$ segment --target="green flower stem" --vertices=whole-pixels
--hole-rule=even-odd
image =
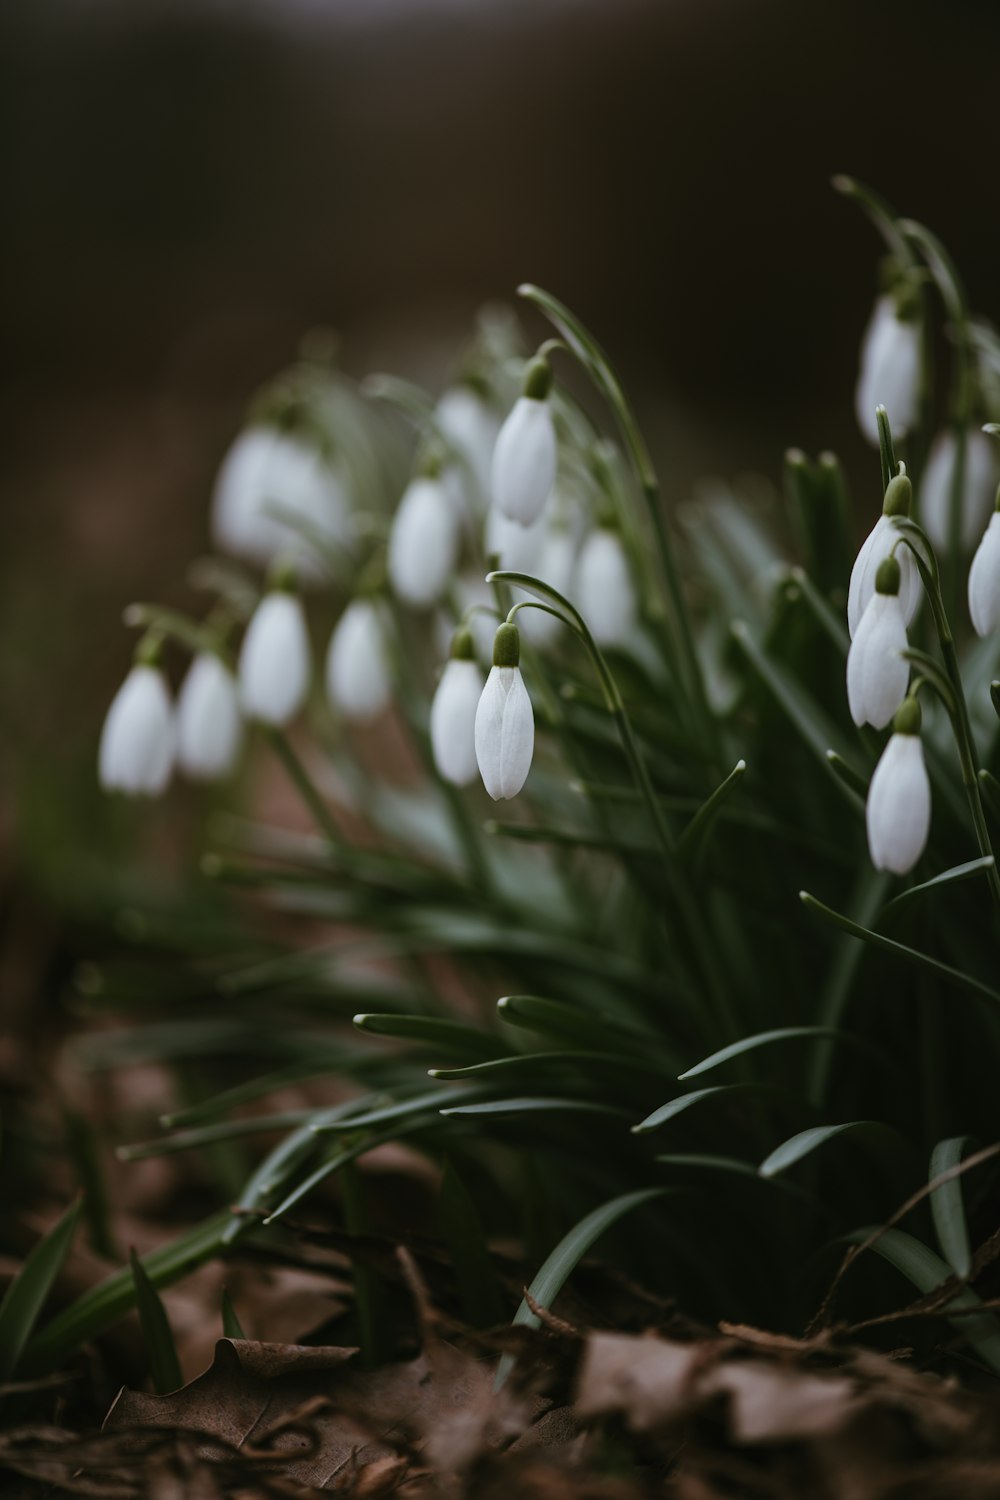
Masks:
[[[963,785],[967,796],[980,855],[994,857],[994,862],[986,874],[998,917],[1000,915],[1000,873],[996,866],[995,855],[983,806],[977,754],[954,641],[941,588],[937,565],[929,539],[918,524],[906,518],[896,518],[894,524],[903,536],[913,555],[930,603],[953,701],[948,707],[959,755]],[[926,676],[927,667],[921,662]]]
[[[342,842],[341,834],[331,814],[318,789],[283,731],[275,726],[262,726],[264,733],[322,834],[334,846],[340,846]]]
[[[534,302],[561,332],[568,346],[608,402],[615,416],[648,512],[667,591],[670,610],[684,669],[680,676],[705,737],[717,759],[719,755],[718,724],[711,710],[686,602],[681,585],[675,550],[664,519],[659,484],[646,443],[620,379],[598,343],[570,310],[550,294],[530,283],[518,287],[519,294]]]
[[[543,593],[557,602],[559,608],[532,601],[520,601],[511,608],[507,620],[512,623],[519,609],[540,608],[560,619],[576,633],[588,651],[600,682],[608,711],[612,717],[634,780],[647,809],[659,844],[681,927],[691,944],[706,984],[712,996],[723,1033],[726,1037],[739,1035],[739,1025],[731,1007],[727,988],[718,969],[710,937],[704,929],[702,916],[678,861],[675,842],[662,806],[656,795],[616,681],[597,643],[582,617],[572,604],[549,585],[528,575],[506,571],[489,575],[487,581],[503,580],[537,594]]]

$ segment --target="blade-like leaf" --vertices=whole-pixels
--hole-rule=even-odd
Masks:
[[[961,1177],[957,1176],[935,1188],[929,1198],[936,1234],[942,1251],[955,1274],[964,1280],[968,1278],[971,1268],[971,1249],[964,1207]],[[964,1135],[944,1139],[936,1145],[930,1156],[929,1175],[930,1181],[958,1166],[966,1149],[970,1143],[970,1137]]]
[[[783,1041],[831,1038],[839,1040],[877,1057],[883,1055],[862,1039],[836,1027],[824,1026],[794,1026],[774,1029],[752,1035],[723,1047],[678,1075],[679,1080],[686,1080],[709,1071],[731,1060],[751,1052]]]
[[[804,1130],[789,1138],[771,1152],[759,1166],[758,1171],[762,1177],[771,1178],[784,1171],[830,1140],[848,1133],[868,1136],[876,1140],[886,1140],[897,1146],[901,1139],[898,1132],[880,1122],[866,1120],[814,1127]]]
[[[668,1193],[671,1189],[655,1188],[627,1193],[600,1206],[575,1225],[550,1254],[532,1281],[528,1289],[531,1298],[538,1305],[549,1308],[575,1267],[602,1235],[627,1213]],[[539,1327],[539,1320],[526,1298],[521,1303],[513,1320],[515,1325]],[[506,1354],[499,1364],[495,1384],[497,1390],[503,1385],[514,1363],[512,1356]]]
[[[134,1249],[129,1250],[130,1269],[134,1285],[135,1299],[153,1386],[157,1394],[163,1395],[178,1389],[183,1382],[177,1353],[166,1312],[156,1291]]]
[[[724,1095],[729,1096],[768,1091],[769,1085],[747,1082],[733,1083],[735,1084],[713,1086],[686,1093],[664,1103],[640,1122],[632,1127],[632,1134],[642,1134],[653,1130],[661,1126],[693,1106],[715,1096]]]
[[[6,1381],[13,1374],[70,1248],[81,1209],[79,1198],[34,1249],[8,1287],[0,1307],[0,1381]]]
[[[495,1058],[498,1051],[506,1050],[502,1041],[489,1033],[445,1019],[407,1014],[387,1014],[361,1013],[353,1016],[353,1024],[362,1031],[373,1034],[420,1042],[447,1052],[465,1056]]]
[[[246,1336],[231,1299],[227,1288],[222,1288],[221,1307],[223,1333],[224,1338],[244,1340]]]
[[[726,801],[739,787],[746,769],[746,762],[741,758],[726,778],[715,789],[698,810],[683,831],[677,842],[677,854],[683,860],[694,861],[703,853],[706,842]]]
[[[909,907],[912,902],[926,893],[940,888],[969,880],[992,869],[995,862],[993,856],[987,856],[958,865],[944,871],[928,880],[912,886],[900,893],[883,908],[879,918],[880,922],[890,915],[895,915]]]
[[[627,1110],[595,1101],[554,1097],[520,1097],[476,1103],[440,1109],[440,1113],[445,1116],[511,1116],[536,1113],[593,1113],[628,1118]]]

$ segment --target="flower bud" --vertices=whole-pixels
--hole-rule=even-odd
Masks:
[[[307,440],[270,426],[258,425],[247,428],[236,439],[224,459],[215,484],[212,503],[212,535],[220,550],[266,568],[281,554],[292,554],[305,581],[319,581],[324,574],[308,538],[308,532],[339,546],[350,540],[350,510],[347,490],[340,475]]]
[[[178,766],[192,779],[210,781],[224,777],[233,770],[242,744],[243,724],[238,685],[233,673],[213,651],[203,651],[194,658],[178,694],[176,721]]]
[[[998,478],[994,450],[989,438],[978,429],[966,432],[963,482],[960,497],[959,545],[966,554],[971,550],[987,522]],[[935,548],[945,552],[949,545],[953,483],[957,453],[956,434],[950,430],[938,434],[932,444],[921,482],[919,496],[921,522]]]
[[[850,579],[847,610],[849,634],[853,637],[875,589],[875,578],[880,564],[899,540],[900,534],[892,524],[892,517],[909,515],[912,496],[912,486],[907,476],[902,474],[893,478],[886,489],[882,513],[857,555]],[[916,564],[908,546],[901,544],[894,550],[900,569],[899,593],[906,627],[913,621],[921,598],[921,584]]]
[[[971,564],[968,582],[968,598],[970,617],[978,635],[985,637],[1000,629],[1000,513],[994,511]]]
[[[504,516],[529,527],[538,520],[555,479],[557,456],[556,434],[547,395],[551,376],[547,362],[536,360],[529,365],[523,395],[518,399],[503,425],[497,439],[492,462],[492,500]]]
[[[476,758],[486,790],[494,800],[510,799],[520,791],[530,770],[534,740],[534,726],[532,706],[519,669],[519,638],[516,625],[504,624],[496,632],[494,647],[494,663],[477,706],[474,731]]]
[[[458,559],[461,520],[453,497],[440,477],[421,476],[412,480],[402,496],[390,532],[387,561],[389,577],[396,595],[405,603],[417,609],[428,609],[438,600],[448,585]]]
[[[860,370],[855,396],[856,417],[863,433],[876,446],[879,441],[875,407],[884,405],[892,422],[893,430],[899,437],[912,427],[916,418],[920,383],[920,331],[916,322],[900,318],[894,297],[887,295],[878,299],[863,337]]]
[[[326,663],[326,681],[330,703],[350,722],[366,723],[376,718],[388,707],[392,697],[392,681],[383,621],[377,604],[369,598],[357,598],[347,606],[331,637]]]
[[[902,875],[908,873],[923,853],[929,832],[931,809],[930,787],[920,737],[920,710],[915,698],[907,698],[897,713],[894,731],[871,778],[866,807],[866,822],[870,854],[874,868]]]
[[[905,623],[898,593],[876,589],[866,609],[850,647],[847,663],[847,692],[852,719],[859,727],[866,722],[881,730],[889,723],[905,696],[909,677],[909,664],[901,654],[907,647]],[[879,580],[887,589],[892,582],[899,586],[899,568],[894,559],[884,559],[879,571]]]
[[[436,767],[443,779],[455,785],[464,786],[474,782],[478,772],[475,736],[476,717],[484,685],[483,674],[473,656],[474,646],[470,630],[461,629],[455,636],[451,656],[444,669],[432,702],[430,720],[431,743]]]
[[[104,722],[99,749],[99,780],[106,791],[119,791],[131,796],[158,796],[164,791],[170,779],[174,759],[175,729],[169,691],[163,674],[157,665],[140,660],[132,668],[113,700]]]
[[[264,596],[250,621],[242,644],[239,661],[240,696],[244,710],[249,717],[276,726],[283,726],[290,722],[304,705],[308,693],[311,659],[309,639],[301,600],[293,593],[277,587]]]
[[[639,620],[637,596],[627,555],[618,531],[597,526],[583,542],[577,563],[575,602],[599,645],[613,647],[627,646],[637,632]]]

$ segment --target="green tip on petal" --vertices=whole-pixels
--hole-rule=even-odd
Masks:
[[[494,640],[493,657],[493,664],[498,667],[516,668],[519,664],[520,650],[520,638],[517,626],[510,623],[504,623],[497,629]]]
[[[887,516],[909,516],[912,500],[912,484],[906,473],[900,473],[890,480],[885,492],[883,507],[883,514]]]
[[[461,626],[455,633],[452,640],[450,651],[450,659],[461,660],[473,660],[475,655],[472,631],[466,626]]]
[[[530,361],[526,369],[522,389],[523,395],[532,399],[542,401],[547,397],[552,384],[552,370],[548,360],[543,357],[536,357]]]
[[[887,556],[880,564],[876,572],[875,585],[876,592],[885,595],[898,595],[901,581],[901,571],[899,562],[892,556]]]

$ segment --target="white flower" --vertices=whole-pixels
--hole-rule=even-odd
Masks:
[[[444,592],[457,562],[460,540],[460,516],[453,497],[441,479],[423,476],[411,481],[400,500],[389,537],[387,563],[390,580],[397,595],[402,601],[418,609],[428,609]]]
[[[476,759],[487,792],[495,800],[511,799],[521,790],[530,769],[534,740],[534,726],[532,706],[519,669],[519,639],[516,625],[500,625],[495,637],[494,663],[477,706],[474,731]]]
[[[931,809],[930,787],[919,732],[896,732],[891,737],[872,776],[866,806],[866,820],[870,854],[874,868],[902,875],[911,870],[924,850],[929,832]]]
[[[909,675],[909,663],[899,654],[908,647],[903,613],[898,594],[876,592],[868,605],[850,647],[847,663],[847,692],[852,719],[859,727],[867,722],[879,730],[888,724],[905,697]]]
[[[122,792],[132,796],[156,796],[164,791],[169,781],[174,761],[175,733],[170,695],[163,673],[155,666],[139,663],[132,668],[111,704],[103,726],[99,752],[99,780],[105,790]]]
[[[526,526],[505,516],[496,505],[492,505],[487,514],[484,538],[484,550],[487,557],[497,557],[499,569],[535,573],[547,530],[545,517],[541,517],[532,525]]]
[[[984,637],[996,632],[1000,626],[1000,513],[994,511],[971,564],[968,582],[968,599],[970,616],[977,634]]]
[[[564,596],[568,594],[572,585],[576,556],[576,546],[568,530],[560,526],[547,528],[535,566],[529,570]],[[533,643],[538,645],[546,643],[555,637],[563,627],[557,619],[541,610],[527,609],[519,616],[522,634]]]
[[[598,644],[619,647],[627,645],[634,636],[638,627],[638,600],[627,555],[619,533],[604,527],[596,527],[583,543],[577,564],[575,602]]]
[[[899,319],[893,297],[886,295],[878,299],[863,337],[860,370],[855,396],[856,417],[863,432],[874,445],[879,441],[875,409],[880,404],[886,407],[894,434],[901,436],[913,426],[917,413],[920,377],[920,333],[917,323]]]
[[[264,596],[250,621],[242,643],[239,662],[240,694],[244,710],[249,717],[277,726],[284,726],[300,711],[307,697],[310,672],[310,648],[302,602],[295,594],[275,589]]]
[[[342,479],[309,442],[269,426],[253,426],[241,433],[230,447],[217,476],[212,503],[212,532],[219,549],[265,568],[281,554],[294,556],[301,577],[313,582],[323,578],[323,570],[307,535],[313,533],[334,545],[348,543],[351,534],[348,495]],[[286,514],[302,523],[302,531],[284,519]]]
[[[880,565],[900,539],[900,533],[892,524],[892,516],[909,514],[912,491],[909,479],[903,474],[892,479],[886,491],[883,512],[858,552],[851,574],[847,608],[849,634],[853,637],[875,590],[875,579]],[[906,626],[910,626],[922,597],[921,584],[915,561],[908,545],[901,543],[896,547],[895,556],[900,568],[899,594]]]
[[[352,601],[346,608],[332,635],[326,662],[326,683],[331,704],[350,722],[365,722],[376,718],[388,706],[392,696],[392,682],[383,621],[377,606],[372,600],[362,598]]]
[[[193,779],[210,781],[225,776],[233,769],[241,747],[243,732],[243,724],[238,685],[232,672],[213,651],[203,651],[194,658],[182,684],[177,703],[177,759],[179,767]]]
[[[518,399],[503,425],[497,439],[492,462],[492,501],[503,515],[528,527],[537,521],[555,480],[557,457],[556,434],[547,394],[551,381],[551,372],[546,361],[536,358],[528,367],[524,384],[524,394]]]
[[[993,447],[989,438],[979,430],[971,430],[966,433],[965,464],[960,505],[959,543],[963,551],[969,553],[985,526],[993,501],[998,477]],[[919,498],[920,521],[935,547],[943,551],[947,550],[949,539],[952,486],[957,447],[956,434],[950,430],[939,433],[934,439],[920,485]]]
[[[476,779],[478,768],[475,738],[475,728],[478,708],[484,685],[483,673],[476,662],[469,657],[453,656],[446,664],[432,701],[430,720],[431,742],[436,768],[444,779],[458,786],[468,785]],[[470,636],[467,648],[473,649]]]
[[[480,509],[484,508],[489,498],[491,462],[500,424],[496,416],[483,399],[468,385],[456,385],[443,393],[435,410],[436,421],[447,442],[464,458],[472,473],[477,491],[477,500]]]

